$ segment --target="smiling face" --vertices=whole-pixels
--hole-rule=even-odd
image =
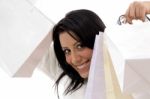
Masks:
[[[93,53],[92,49],[88,48],[89,47],[82,46],[81,42],[76,41],[75,39],[66,32],[62,32],[64,33],[61,33],[59,37],[61,46],[66,58],[67,63],[71,65],[80,75],[83,78],[87,78],[89,73],[90,63],[91,63],[92,51]]]

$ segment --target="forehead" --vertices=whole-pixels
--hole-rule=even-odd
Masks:
[[[61,46],[64,47],[72,46],[78,41],[76,40],[67,32],[62,32],[59,36]]]

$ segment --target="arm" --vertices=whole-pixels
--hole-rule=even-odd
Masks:
[[[132,20],[137,19],[135,20],[139,19],[143,21],[144,23],[145,19],[145,15],[148,14],[150,14],[150,1],[136,1],[132,3],[131,3],[128,8],[125,14],[126,20],[127,23],[132,24]]]

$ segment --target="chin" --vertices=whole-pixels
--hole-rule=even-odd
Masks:
[[[81,77],[85,79],[89,78],[88,77],[88,74],[80,74]]]

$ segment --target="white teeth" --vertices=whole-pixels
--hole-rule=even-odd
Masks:
[[[81,69],[87,66],[83,64],[84,65],[78,66],[76,67],[79,69]]]
[[[82,69],[88,65],[85,63],[79,66],[77,66],[78,69]]]

